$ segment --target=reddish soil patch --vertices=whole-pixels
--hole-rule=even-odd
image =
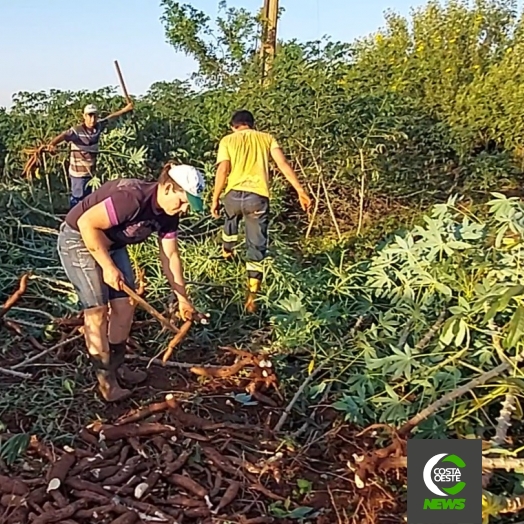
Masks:
[[[93,389],[90,373],[85,387],[73,400],[87,413],[103,413],[103,420],[83,420],[82,425],[67,428],[77,435],[71,452],[62,443],[33,439],[22,466],[10,467],[0,464],[0,521],[4,524],[61,522],[71,524],[111,523],[132,522],[173,522],[226,523],[301,522],[288,516],[305,512],[305,522],[324,524],[332,523],[399,524],[406,505],[392,490],[403,485],[404,478],[370,478],[363,489],[358,489],[349,462],[373,448],[373,440],[366,436],[357,437],[357,430],[342,423],[332,410],[320,411],[311,425],[297,440],[272,431],[290,399],[282,399],[272,369],[265,378],[258,356],[235,372],[238,361],[247,358],[245,354],[224,351],[214,355],[222,377],[204,376],[186,367],[150,366],[148,381],[135,389],[132,399],[117,405],[101,405]],[[12,433],[31,426],[31,417],[6,411],[1,417]],[[78,346],[45,358],[56,366],[58,357],[69,367],[78,362]],[[189,358],[196,364],[211,356],[193,349],[176,358]],[[11,351],[1,366],[8,367],[28,355]],[[59,488],[48,493],[46,489],[53,475],[60,479]],[[152,402],[162,404],[146,413],[136,410]],[[12,480],[16,480],[18,499],[8,499],[14,493]],[[251,406],[246,389],[258,396]],[[144,358],[129,361],[144,369]],[[37,374],[42,367],[23,369]],[[169,404],[164,403],[167,392],[171,395]],[[9,387],[17,387],[13,378]],[[131,414],[133,423],[125,423]]]

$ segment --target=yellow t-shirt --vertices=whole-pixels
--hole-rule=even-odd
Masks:
[[[269,197],[269,161],[270,151],[280,147],[272,135],[251,129],[247,129],[231,133],[221,140],[219,146],[217,158],[217,164],[228,159],[231,163],[231,168],[225,193],[234,190],[250,192]]]

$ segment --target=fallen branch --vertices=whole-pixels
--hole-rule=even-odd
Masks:
[[[18,301],[25,292],[27,288],[27,284],[30,274],[31,273],[25,273],[20,280],[18,289],[11,295],[3,305],[0,311],[0,319],[2,319],[7,313]]]
[[[164,363],[163,361],[157,358],[152,359],[148,357],[138,356],[128,354],[124,357],[128,361],[132,361],[137,360],[141,362],[146,362],[150,365],[152,364],[160,366],[170,367],[182,369],[190,369],[196,366],[190,363],[179,362],[173,361],[168,361]],[[205,365],[199,367],[201,368],[216,368],[216,365],[210,365]]]
[[[76,341],[84,336],[80,334],[73,337],[63,341],[49,348],[45,349],[36,355],[32,356],[17,364],[11,367],[12,370],[19,369],[25,367],[34,362],[38,360],[44,356],[57,350],[68,344]]]
[[[517,471],[521,470],[524,471],[524,459],[508,457],[491,458],[483,457],[482,460],[482,469],[488,471],[494,470]],[[407,467],[407,457],[404,456],[400,457],[393,457],[387,458],[379,464],[378,469],[385,471],[392,469],[401,469]]]
[[[319,373],[323,369],[324,365],[320,365],[314,372],[310,374],[297,391],[292,399],[281,416],[274,429],[275,434],[280,431],[285,423],[292,409],[306,388],[309,384]]]
[[[422,351],[431,341],[446,321],[447,313],[446,309],[440,313],[440,314],[436,321],[426,333],[423,337],[415,346],[415,351],[418,352]]]
[[[412,429],[449,403],[478,387],[484,384],[520,363],[524,360],[524,351],[513,359],[509,359],[495,368],[470,381],[466,384],[450,392],[431,404],[412,418],[400,428],[398,432],[399,436],[406,436],[410,433]]]
[[[503,402],[497,423],[496,434],[490,443],[496,448],[501,447],[505,442],[508,431],[511,425],[511,416],[514,410],[515,410],[516,398],[512,393],[508,393],[505,398],[504,402]],[[490,472],[484,474],[482,478],[482,484],[483,488],[487,488],[491,479],[492,475]]]
[[[428,418],[449,403],[465,394],[482,385],[506,371],[515,367],[524,360],[524,352],[522,352],[512,359],[508,359],[503,363],[493,369],[470,381],[464,385],[448,393],[430,405],[413,417],[400,428],[397,433],[398,439],[388,446],[384,448],[377,449],[365,457],[361,462],[357,464],[357,470],[355,474],[355,479],[359,487],[363,487],[368,474],[374,472],[379,464],[380,464],[394,453],[398,454],[400,439],[406,438],[411,431],[419,424]]]
[[[25,379],[29,379],[32,378],[32,374],[23,373],[4,368],[0,368],[0,373],[1,373],[19,378]]]

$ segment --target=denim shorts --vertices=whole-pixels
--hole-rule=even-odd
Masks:
[[[84,309],[107,305],[110,300],[127,297],[126,292],[116,290],[104,283],[101,268],[86,247],[80,233],[65,223],[61,223],[58,239],[58,253],[66,275],[76,290],[80,303]],[[126,284],[135,290],[134,274],[126,248],[124,247],[116,250],[110,250],[109,253],[117,268],[122,272]]]

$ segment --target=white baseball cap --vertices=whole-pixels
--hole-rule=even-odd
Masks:
[[[170,168],[168,174],[185,192],[191,209],[196,212],[201,212],[203,209],[203,201],[202,196],[205,186],[205,180],[201,172],[194,167],[189,165],[175,165]]]
[[[98,113],[98,108],[93,104],[89,104],[85,106],[84,110],[84,114],[94,114]]]

